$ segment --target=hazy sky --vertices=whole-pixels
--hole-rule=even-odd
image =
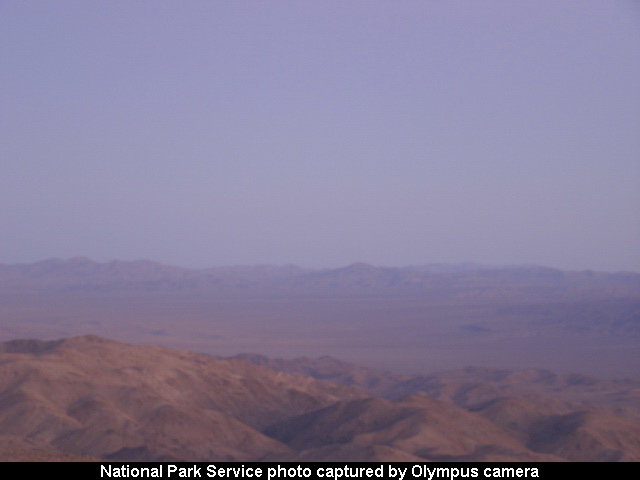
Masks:
[[[0,216],[1,264],[84,255],[99,261],[146,258],[172,264],[197,267],[263,263],[334,267],[362,260],[379,266],[471,261],[492,264],[534,263],[571,269],[640,270],[640,3],[631,0],[441,1],[324,0],[320,1],[31,1],[3,0],[0,4]]]

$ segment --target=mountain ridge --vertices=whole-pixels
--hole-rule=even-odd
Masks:
[[[152,346],[135,346],[91,334],[48,341],[18,340],[0,343],[0,459],[22,458],[79,460],[90,458],[119,461],[553,461],[640,461],[640,422],[580,403],[543,403],[543,396],[519,398],[517,390],[499,390],[488,403],[470,402],[466,408],[454,396],[434,398],[435,390],[419,390],[402,398],[388,399],[367,395],[363,390],[269,369],[240,358],[217,358],[188,351]],[[450,375],[464,389],[473,377],[477,382],[510,380],[530,385],[549,383],[554,389],[571,387],[570,380],[560,384],[552,372],[510,371],[472,368]],[[318,361],[328,374],[331,367],[344,373],[345,366],[326,356]],[[582,386],[594,388],[598,380],[589,381]]]
[[[441,264],[405,267],[382,267],[359,262],[344,267],[329,269],[309,269],[293,265],[281,266],[266,265],[215,267],[198,269],[171,266],[149,260],[97,262],[85,257],[75,257],[67,260],[49,259],[29,264],[0,265],[0,289],[16,290],[25,289],[128,290],[132,289],[154,291],[191,290],[268,289],[283,291],[300,289],[304,291],[315,290],[334,291],[347,288],[355,290],[417,291],[434,289],[440,292],[453,287],[477,290],[507,286],[521,288],[537,285],[558,289],[607,287],[628,293],[640,291],[640,274],[631,272],[564,271],[556,268],[533,266],[490,267],[472,265],[445,267]]]

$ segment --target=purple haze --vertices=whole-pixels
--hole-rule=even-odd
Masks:
[[[536,263],[570,269],[640,270],[640,9],[634,1],[439,2],[421,1],[259,1],[225,2],[193,1],[26,2],[7,0],[0,5],[0,48],[2,144],[0,166],[2,263],[31,262],[45,258],[84,255],[98,260],[147,258],[185,266],[268,263],[329,267],[360,261],[386,265],[473,261],[494,264]]]

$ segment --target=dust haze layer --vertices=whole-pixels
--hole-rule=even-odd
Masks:
[[[255,266],[196,269],[179,268],[148,261],[98,263],[85,258],[49,260],[32,264],[0,265],[0,339],[29,338],[49,339],[89,333],[138,343],[159,344],[221,355],[249,352],[279,357],[332,355],[355,363],[408,373],[421,373],[474,365],[498,368],[544,368],[565,373],[573,372],[608,377],[640,377],[640,275],[636,273],[570,272],[544,267],[491,268],[476,265],[391,268],[360,263],[337,269],[316,270],[297,267]]]
[[[632,0],[561,2],[555,0],[458,2],[360,0],[309,2],[155,2],[67,2],[63,10],[56,3],[4,2],[0,22],[0,57],[3,142],[0,184],[0,220],[4,233],[0,262],[29,262],[53,256],[87,255],[100,261],[146,257],[192,266],[289,262],[321,268],[335,267],[359,260],[377,264],[407,265],[430,261],[476,261],[494,264],[529,262],[568,269],[640,269],[638,132],[640,128],[640,36],[637,3]]]

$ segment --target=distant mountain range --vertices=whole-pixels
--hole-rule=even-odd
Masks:
[[[421,377],[398,376],[351,365],[332,358],[281,360],[252,356],[241,358],[215,358],[186,351],[149,346],[134,346],[94,336],[83,336],[52,341],[20,340],[0,343],[0,460],[97,459],[127,461],[432,461],[640,461],[640,383],[603,382],[583,376],[559,376],[547,371],[468,369]],[[304,372],[309,375],[290,374],[284,371]]]
[[[489,267],[472,264],[453,265],[437,264],[415,267],[378,267],[360,262],[338,269],[313,270],[295,266],[244,266],[192,269],[169,266],[146,260],[99,263],[83,257],[77,257],[68,260],[50,259],[30,264],[0,265],[0,290],[35,290],[33,289],[95,291],[201,291],[240,292],[244,291],[340,293],[369,292],[397,294],[429,291],[432,295],[497,295],[503,287],[530,292],[536,288],[546,295],[578,290],[585,291],[606,288],[613,294],[622,295],[640,292],[640,274],[631,272],[606,273],[589,271],[569,272],[551,268],[534,266],[508,267]]]
[[[359,262],[342,268],[317,270],[291,266],[244,266],[196,269],[174,267],[148,261],[98,263],[84,257],[16,265],[0,265],[0,341],[18,338],[62,338],[89,333],[144,344],[159,344],[219,355],[253,351],[272,356],[332,355],[358,363],[414,373],[475,365],[499,367],[542,367],[561,372],[577,371],[609,378],[640,378],[638,343],[640,336],[640,275],[636,273],[570,272],[538,266],[488,267],[471,264],[381,268]]]

